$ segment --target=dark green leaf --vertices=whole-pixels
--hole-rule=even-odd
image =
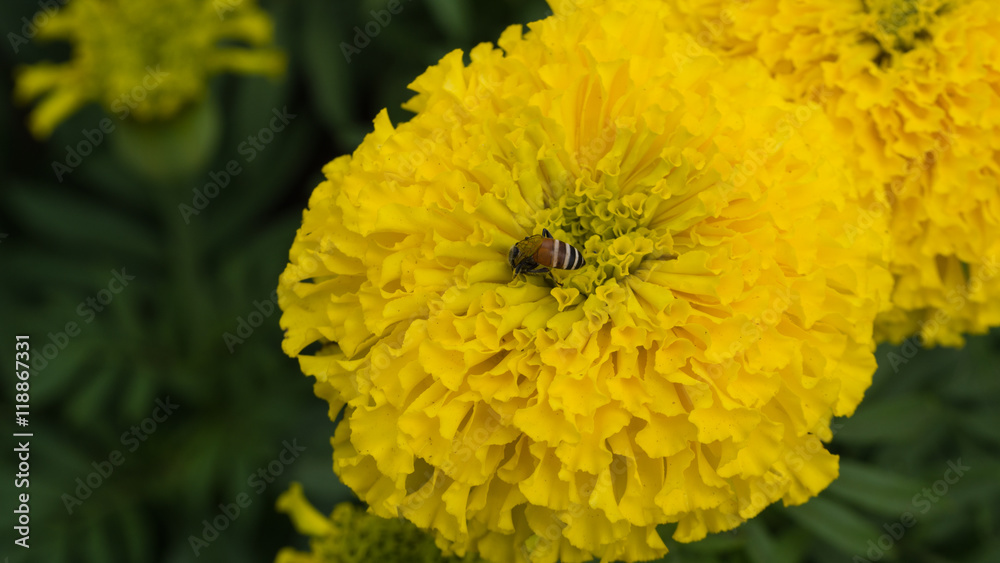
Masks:
[[[99,418],[101,413],[112,398],[112,391],[118,381],[118,369],[116,364],[102,364],[96,373],[88,374],[85,385],[75,393],[67,408],[67,413],[70,419],[83,428],[92,426],[95,419]]]
[[[123,411],[130,419],[140,419],[146,415],[155,399],[156,386],[155,384],[156,374],[152,366],[147,363],[141,363],[136,366],[133,375],[129,377],[125,387],[125,395],[123,401]]]
[[[994,538],[980,549],[977,555],[968,563],[995,563],[1000,560],[1000,539],[996,539]]]
[[[776,545],[767,528],[763,525],[759,519],[751,519],[740,527],[746,538],[746,551],[752,563],[794,563],[786,559],[780,559],[778,555],[778,550]]]
[[[920,481],[875,467],[849,460],[842,459],[840,465],[840,477],[829,486],[828,492],[859,507],[884,516],[896,516],[905,511],[913,509],[912,499],[921,487]]]
[[[877,527],[852,510],[835,501],[817,497],[800,506],[787,508],[785,512],[797,523],[842,552],[849,555],[862,554],[868,547],[868,542],[877,539],[881,532]]]
[[[353,146],[359,142],[364,130],[353,124],[350,108],[355,104],[355,96],[348,70],[348,62],[340,44],[353,45],[352,32],[344,29],[340,22],[349,20],[341,4],[318,0],[310,0],[304,3],[303,23],[301,33],[303,62],[316,109],[330,132],[346,146]],[[352,53],[351,61],[358,63],[360,55]]]
[[[953,349],[933,348],[929,349],[918,346],[914,341],[907,341],[898,346],[882,345],[877,352],[878,370],[874,377],[872,386],[866,393],[866,398],[883,397],[890,398],[913,392],[930,382],[944,381],[953,372],[960,353]]]
[[[267,208],[273,207],[275,201],[286,196],[287,178],[302,166],[309,153],[308,148],[315,136],[315,128],[307,119],[294,120],[284,131],[280,132],[281,142],[276,141],[258,154],[254,161],[248,163],[238,159],[241,171],[239,176],[233,179],[229,188],[220,195],[218,203],[198,215],[190,218],[192,222],[201,220],[206,232],[205,247],[213,247],[223,243],[239,248],[243,243],[233,239],[257,230],[256,225]],[[290,238],[285,244],[290,246]]]
[[[812,546],[815,540],[813,536],[801,527],[789,526],[784,526],[781,531],[774,539],[774,548],[776,552],[776,561],[800,562],[806,560],[806,554]]]
[[[59,255],[60,248],[40,247],[33,242],[23,245],[16,241],[11,241],[3,250],[3,265],[9,276],[3,279],[4,284],[14,284],[47,293],[59,294],[63,297],[70,295],[78,296],[81,300],[86,296],[95,292],[100,279],[107,276],[108,270],[102,265],[95,264],[93,256],[86,257],[82,254]],[[75,302],[68,311],[74,316]],[[34,306],[30,312],[37,316],[38,309]],[[62,251],[69,252],[68,247]]]
[[[125,546],[128,557],[126,561],[141,561],[148,558],[148,545],[149,541],[147,523],[141,511],[136,506],[123,503],[120,503],[116,511],[118,515],[119,532]]]
[[[728,531],[709,535],[704,539],[685,545],[686,550],[692,553],[703,554],[722,554],[731,552],[741,550],[744,544],[744,539],[739,533],[732,531]]]
[[[128,260],[128,256],[155,258],[159,249],[155,238],[145,226],[105,206],[71,193],[65,189],[56,189],[36,184],[30,185],[19,184],[11,187],[4,198],[28,229],[58,245],[74,248],[87,248],[98,247],[109,248],[124,255],[122,260]]]
[[[882,401],[862,403],[855,415],[843,422],[843,426],[835,433],[834,444],[867,445],[888,442],[904,442],[915,439],[935,423],[935,416],[941,413],[940,402],[928,397],[905,396]]]
[[[229,130],[220,158],[227,160],[238,155],[240,144],[247,140],[247,136],[252,134],[256,135],[260,129],[268,127],[275,117],[275,112],[280,113],[288,108],[287,96],[289,84],[288,80],[278,80],[262,77],[247,76],[238,78],[237,88],[227,112],[233,123]],[[279,127],[283,124],[278,121],[274,123]]]
[[[122,166],[121,162],[109,151],[97,151],[87,158],[86,165],[81,166],[73,171],[74,180],[116,201],[125,202],[138,208],[148,207],[150,200],[154,197],[150,192],[154,187],[144,180],[130,169]]]
[[[66,400],[65,393],[67,389],[73,388],[74,384],[85,373],[83,367],[97,352],[95,343],[81,335],[67,344],[68,345],[49,360],[44,355],[39,357],[41,369],[32,372],[31,387],[31,398],[33,403],[39,407]],[[38,343],[44,346],[47,341],[42,341]],[[86,330],[85,326],[80,330]]]
[[[986,440],[992,441],[995,444],[1000,445],[1000,411],[994,410],[990,411],[982,410],[971,410],[957,415],[958,424],[961,429]],[[989,377],[984,374],[984,378]]]
[[[469,4],[461,0],[428,0],[427,4],[433,17],[439,26],[443,28],[453,44],[464,44],[469,38],[472,26],[471,15],[468,8]]]
[[[995,361],[997,352],[989,338],[970,338],[957,360],[953,376],[945,379],[942,386],[945,394],[954,400],[978,402],[983,401],[989,402],[991,398],[1000,397],[1000,362]]]
[[[104,519],[99,518],[95,518],[88,521],[85,549],[88,561],[95,561],[110,562],[119,560],[112,556],[112,552],[111,545],[116,542],[111,541],[108,535],[113,533],[109,522]]]

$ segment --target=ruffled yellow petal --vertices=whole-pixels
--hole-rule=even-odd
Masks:
[[[289,490],[280,495],[276,504],[279,511],[290,515],[297,530],[301,533],[314,536],[330,533],[331,529],[329,521],[318,512],[308,501],[304,495],[301,485],[296,482],[291,484]]]
[[[299,552],[291,548],[284,548],[279,551],[277,558],[275,559],[275,563],[323,563],[322,559],[315,556],[316,555]]]
[[[56,126],[88,102],[81,92],[62,88],[58,85],[75,80],[74,70],[63,65],[49,65],[42,64],[20,70],[14,96],[24,102],[44,95],[42,100],[31,113],[29,124],[32,134],[39,138],[48,137]]]

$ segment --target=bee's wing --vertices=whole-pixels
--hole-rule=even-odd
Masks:
[[[518,254],[515,260],[517,264],[533,256],[541,245],[544,239],[541,235],[533,235],[521,241],[517,242],[515,246],[518,250]]]

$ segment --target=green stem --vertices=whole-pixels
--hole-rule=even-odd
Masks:
[[[208,326],[211,305],[200,271],[201,252],[196,242],[199,227],[194,221],[186,224],[178,210],[179,201],[175,199],[184,191],[172,183],[161,183],[154,188],[157,194],[157,203],[167,234],[165,253],[169,290],[172,298],[168,301],[174,310],[166,314],[179,316],[178,322],[171,325],[183,327],[182,333],[177,335],[181,350],[200,351],[206,347],[207,342],[199,342],[198,336],[202,329]]]

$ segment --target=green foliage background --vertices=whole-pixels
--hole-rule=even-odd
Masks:
[[[383,106],[396,122],[409,116],[398,106],[410,96],[405,85],[450,50],[495,40],[505,26],[545,17],[547,8],[541,0],[402,0],[403,10],[347,64],[340,49],[385,6],[381,1],[288,0],[263,3],[276,20],[279,46],[289,54],[289,70],[281,80],[236,76],[216,77],[206,106],[161,129],[137,128],[111,117],[117,127],[60,183],[51,167],[106,116],[96,105],[77,113],[43,143],[29,136],[25,124],[28,108],[12,105],[13,69],[18,65],[68,57],[67,45],[37,43],[0,50],[0,231],[0,353],[5,365],[0,389],[3,430],[17,433],[12,405],[14,334],[29,334],[35,356],[52,338],[65,346],[31,377],[31,550],[13,547],[13,523],[15,456],[12,436],[0,459],[3,554],[11,561],[271,561],[280,547],[306,545],[274,507],[275,497],[297,479],[321,511],[354,497],[332,475],[329,436],[334,432],[323,401],[313,397],[310,382],[281,351],[277,308],[232,353],[223,339],[272,295],[308,197],[326,161],[354,150]],[[838,423],[832,449],[842,455],[841,478],[818,498],[798,508],[773,507],[738,530],[689,545],[671,545],[670,562],[874,561],[872,548],[909,511],[917,520],[880,560],[1000,562],[1000,332],[972,338],[964,351],[882,347],[876,381],[855,417]],[[244,170],[187,225],[177,208],[234,159]],[[69,515],[63,498],[116,449],[125,462]],[[243,492],[252,503],[196,557],[188,541]],[[251,163],[237,150],[246,137],[267,126],[274,108],[297,115]],[[133,453],[122,443],[122,434],[152,415],[157,398],[180,405]],[[0,31],[16,33],[40,8],[37,1],[15,0],[0,4]],[[91,320],[80,309],[123,269],[136,278]],[[285,441],[295,441],[306,450],[260,491],[251,477],[277,459]],[[921,496],[958,460],[972,468],[936,502],[920,502]],[[58,335],[72,321],[81,333],[65,340]]]

